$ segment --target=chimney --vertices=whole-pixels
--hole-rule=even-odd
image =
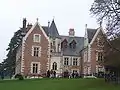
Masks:
[[[85,24],[85,29],[87,29],[87,24]]]
[[[27,31],[28,31],[32,28],[32,24],[27,23],[29,24],[27,26]]]
[[[27,22],[26,18],[23,18],[23,28],[25,29],[26,28],[26,24]]]
[[[50,21],[48,21],[48,29],[50,26]]]
[[[75,33],[74,28],[70,28],[69,31],[69,35],[70,37],[74,37]]]

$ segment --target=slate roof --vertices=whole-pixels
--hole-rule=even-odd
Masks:
[[[68,56],[79,56],[80,54],[79,55],[80,50],[82,50],[84,46],[84,37],[78,37],[74,36],[76,37],[63,36],[61,34],[60,38],[61,36],[61,40],[62,42],[65,38],[67,40],[68,44],[67,49],[66,47],[63,51],[62,49],[63,55]],[[74,49],[70,48],[69,44],[73,41],[74,39],[76,42],[76,48]]]
[[[55,23],[54,20],[53,20],[50,26],[49,31],[49,36],[52,37],[59,37],[59,34]]]
[[[42,27],[47,35],[48,36],[49,35],[48,26],[42,26]]]
[[[54,38],[60,38],[56,25],[54,21],[55,20],[53,20],[49,28],[47,27],[49,26],[42,26],[42,27],[47,35],[48,36]]]
[[[88,39],[89,44],[93,38],[93,37],[95,34],[97,30],[98,29],[88,29],[90,28],[87,29]]]

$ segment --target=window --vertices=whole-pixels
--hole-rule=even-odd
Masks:
[[[73,65],[76,66],[78,65],[78,58],[73,58]]]
[[[70,48],[75,49],[76,48],[76,44],[74,43],[70,43]]]
[[[90,74],[91,70],[91,67],[87,67],[87,74]]]
[[[102,66],[96,65],[96,73],[100,72],[104,72],[104,67]]]
[[[53,49],[51,49],[50,51],[52,54],[53,50]]]
[[[69,59],[70,58],[66,57],[64,59],[64,65],[69,65]]]
[[[63,49],[67,48],[67,43],[68,43],[66,39],[64,39],[61,44],[61,48]]]
[[[75,49],[76,47],[76,41],[74,40],[69,44],[70,46],[70,48]]]
[[[38,72],[38,64],[34,63],[32,67],[32,72],[33,74],[37,74]]]
[[[54,70],[57,70],[57,63],[55,61],[52,66],[53,71]]]
[[[103,53],[102,52],[98,52],[98,61],[102,61],[103,59]]]
[[[101,39],[99,38],[97,38],[97,42],[98,46],[102,46],[103,45]]]
[[[40,57],[40,50],[41,50],[40,46],[33,46],[32,49],[32,56]]]
[[[34,42],[40,42],[41,35],[39,34],[34,34]]]
[[[50,47],[52,48],[52,43],[50,43]]]
[[[55,46],[55,39],[53,42],[53,46]]]

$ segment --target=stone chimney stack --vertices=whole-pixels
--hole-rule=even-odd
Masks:
[[[70,37],[74,37],[75,33],[74,28],[70,28],[69,31],[69,35]]]
[[[29,24],[27,26],[27,31],[28,31],[32,28],[32,24],[27,23]]]
[[[27,22],[26,18],[23,18],[23,28],[25,29],[26,28],[26,24]]]

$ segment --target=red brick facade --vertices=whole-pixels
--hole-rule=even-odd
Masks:
[[[104,68],[102,64],[101,66],[101,61],[98,61],[98,53],[100,52],[104,54],[104,44],[105,40],[104,33],[103,31],[98,29],[92,39],[94,40],[90,40],[92,41],[88,44],[88,47],[83,51],[87,52],[83,54],[86,54],[87,59],[85,60],[84,61],[83,65],[84,69],[84,73],[87,74],[99,73],[98,72],[97,66],[99,69],[99,67],[103,67]],[[89,70],[87,69],[90,68]],[[84,56],[85,58],[85,55]],[[88,73],[85,73],[86,72]]]
[[[53,63],[56,63],[57,67],[56,68],[58,69],[55,69],[56,73],[60,74],[67,70],[67,71],[72,72],[76,70],[79,74],[83,73],[86,74],[90,74],[97,73],[99,68],[102,67],[104,68],[98,60],[98,54],[99,52],[103,53],[103,47],[105,40],[103,32],[101,28],[94,30],[93,29],[94,33],[90,31],[92,31],[92,29],[89,29],[89,33],[92,34],[92,38],[86,35],[85,37],[78,37],[74,36],[75,32],[72,31],[69,36],[65,36],[59,35],[55,24],[53,19],[51,26],[46,28],[44,26],[43,28],[39,25],[38,21],[29,31],[27,28],[27,32],[28,31],[23,39],[22,45],[20,49],[21,50],[18,50],[16,62],[21,59],[21,60],[20,64],[17,65],[16,72],[21,74],[26,75],[28,76],[33,75],[34,70],[36,70],[35,67],[37,67],[37,73],[34,73],[34,75],[41,75],[46,73],[48,69],[49,70],[53,70]],[[36,50],[33,50],[33,47],[38,47],[40,52],[38,56],[34,56],[33,53]],[[36,35],[40,35],[40,42],[34,42],[34,36]],[[69,62],[66,66],[65,63],[65,57],[67,57]],[[74,47],[72,47],[71,41],[74,45]],[[77,62],[77,64],[75,66],[73,63]],[[90,38],[90,41],[87,39]],[[82,51],[82,54],[79,52]],[[22,68],[21,69],[21,70],[18,69]]]
[[[46,72],[48,68],[47,64],[48,66],[48,59],[49,61],[48,56],[49,58],[48,53],[49,50],[48,49],[49,41],[48,40],[40,28],[40,27],[37,23],[36,25],[33,29],[31,33],[30,33],[26,39],[24,44],[25,46],[25,48],[23,52],[24,52],[23,55],[24,53],[23,58],[23,63],[22,61],[23,65],[22,68],[22,72],[24,75],[28,75],[31,74],[31,68],[32,70],[31,63],[34,62],[39,62],[40,64],[40,73],[38,74],[42,74],[46,73]],[[32,56],[32,46],[40,46],[41,48],[41,53],[40,57],[38,57]],[[41,39],[40,42],[33,42],[33,38],[34,34],[40,34],[41,35]],[[30,29],[28,32],[29,34]]]

